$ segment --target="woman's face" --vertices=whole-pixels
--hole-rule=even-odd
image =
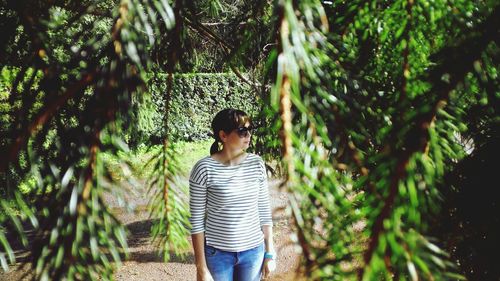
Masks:
[[[223,133],[224,136],[221,136],[224,142],[224,146],[226,146],[231,149],[238,149],[245,150],[249,147],[251,139],[251,127],[249,122],[248,121],[245,125],[233,130],[229,133]]]

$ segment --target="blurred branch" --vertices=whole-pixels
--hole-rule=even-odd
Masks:
[[[479,59],[491,41],[498,45],[500,41],[499,23],[500,19],[499,8],[497,7],[482,24],[477,27],[476,34],[455,47],[446,48],[437,53],[434,58],[442,59],[438,66],[429,73],[428,80],[433,82],[433,86],[428,92],[433,93],[437,93],[437,98],[433,102],[432,108],[429,112],[418,117],[414,125],[415,131],[410,131],[406,136],[405,143],[409,145],[403,150],[397,151],[396,154],[399,155],[395,170],[389,188],[389,194],[385,200],[383,207],[373,226],[369,244],[364,256],[365,265],[368,265],[379,243],[379,238],[384,230],[383,225],[384,220],[389,217],[397,195],[398,183],[407,176],[406,170],[409,160],[415,153],[424,151],[428,145],[429,137],[429,129],[436,117],[436,112],[446,104],[451,91],[462,81],[467,73],[473,70],[473,62]],[[364,267],[359,270],[359,278],[361,279],[364,273]],[[448,82],[442,79],[443,75],[450,75]],[[413,141],[416,137],[419,141],[417,142]]]
[[[201,35],[205,35],[207,39],[213,42],[213,43],[222,47],[222,51],[229,57],[233,56],[230,54],[235,54],[237,50],[236,48],[218,36],[213,32],[205,26],[204,26],[195,20],[187,16],[185,16],[186,23],[194,30],[198,32]],[[239,78],[245,83],[252,87],[255,92],[260,92],[258,88],[262,85],[250,81],[241,74],[234,65],[230,65],[231,70],[235,73],[235,75]]]
[[[0,155],[7,155],[6,161],[0,162],[0,173],[5,172],[9,164],[17,158],[19,152],[27,143],[29,137],[33,135],[53,117],[61,107],[67,103],[69,99],[73,98],[78,93],[83,93],[83,91],[94,79],[94,72],[86,75],[72,87],[67,90],[64,94],[58,97],[52,102],[45,106],[24,131],[21,131],[10,146],[6,147],[0,151]]]
[[[86,169],[85,174],[84,186],[81,197],[83,199],[80,201],[78,210],[82,215],[86,213],[86,204],[90,195],[91,190],[94,176],[96,168],[97,155],[100,145],[100,141],[99,137],[100,133],[100,129],[96,128],[91,141],[89,149],[90,153],[89,158],[89,162]]]
[[[292,119],[291,82],[288,76],[287,61],[285,58],[284,42],[290,35],[289,24],[286,15],[284,6],[280,4],[279,11],[278,29],[279,34],[278,38],[278,50],[279,54],[277,59],[278,69],[277,78],[281,83],[277,84],[279,95],[279,116],[281,120],[280,136],[282,144],[282,156],[286,170],[285,173],[285,180],[282,185],[289,193],[290,202],[294,223],[297,228],[297,233],[299,242],[303,251],[307,269],[310,268],[313,263],[309,246],[310,242],[306,238],[304,226],[304,221],[302,218],[301,211],[293,193],[291,187],[295,182],[294,150],[292,140],[293,130]]]

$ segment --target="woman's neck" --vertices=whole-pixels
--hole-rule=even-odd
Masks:
[[[243,150],[239,149],[230,149],[226,147],[225,147],[215,155],[217,160],[222,163],[229,166],[236,165],[240,164],[244,159],[247,153]]]

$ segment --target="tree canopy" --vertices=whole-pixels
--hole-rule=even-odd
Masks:
[[[4,269],[15,260],[7,234],[16,232],[21,242],[28,244],[22,227],[26,221],[37,231],[31,251],[36,280],[111,279],[115,264],[127,255],[125,231],[101,199],[104,192],[124,192],[114,181],[101,154],[130,150],[122,135],[136,127],[137,112],[150,101],[151,74],[164,72],[167,76],[163,122],[167,128],[162,147],[152,159],[153,172],[149,184],[155,195],[151,202],[151,216],[158,219],[151,231],[166,259],[171,251],[177,252],[187,248],[188,209],[182,199],[185,195],[177,176],[175,138],[168,130],[174,73],[233,71],[239,79],[250,85],[262,108],[255,120],[258,125],[255,149],[267,159],[280,159],[285,172],[282,187],[289,192],[289,209],[294,220],[296,239],[303,252],[302,271],[313,280],[442,280],[459,279],[496,280],[500,270],[474,262],[472,253],[488,253],[473,238],[484,237],[492,249],[498,250],[496,223],[480,223],[477,215],[471,217],[464,194],[473,194],[469,187],[481,180],[470,165],[495,165],[489,157],[499,141],[499,7],[496,1],[322,1],[169,1],[165,0],[69,1],[2,0],[0,7],[0,25],[5,39],[1,43],[0,138],[0,261]],[[472,201],[484,205],[484,211],[495,215],[499,201],[487,197]],[[492,188],[484,187],[481,192],[491,194]],[[481,225],[475,230],[467,225]]]

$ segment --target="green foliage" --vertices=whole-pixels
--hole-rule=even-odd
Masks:
[[[212,73],[200,74],[174,74],[168,124],[169,132],[173,139],[192,141],[210,138],[211,132],[210,123],[215,113],[225,108],[237,108],[245,111],[252,116],[256,115],[258,107],[258,101],[250,86],[240,81],[233,73]],[[162,121],[165,113],[167,78],[166,74],[155,73],[149,82],[153,107],[148,118],[151,122],[146,126],[139,128],[144,137],[151,140],[162,140],[165,136],[165,126]],[[148,115],[147,111],[142,115]]]
[[[125,181],[130,177],[140,180],[148,180],[154,170],[150,162],[151,158],[162,149],[162,145],[156,145],[152,146],[146,145],[140,145],[137,149],[126,152],[121,152],[117,154],[103,153],[101,156],[105,166],[107,166],[111,172],[112,178],[117,182]],[[191,169],[198,160],[208,155],[212,140],[202,140],[190,142],[179,141],[174,144],[176,155],[182,155],[182,157],[176,157],[178,170],[177,173],[181,176],[188,177]],[[121,167],[123,163],[128,163],[130,170],[125,170]]]
[[[288,174],[286,185],[294,194],[291,206],[297,226],[298,240],[304,251],[304,265],[313,279],[352,280],[447,280],[457,277],[457,268],[446,253],[442,250],[427,235],[432,222],[428,218],[437,214],[441,200],[439,187],[446,172],[465,157],[464,145],[456,138],[467,128],[463,111],[482,99],[467,89],[463,92],[471,100],[465,104],[454,96],[467,82],[468,76],[480,73],[475,66],[492,62],[498,52],[498,19],[498,8],[489,2],[481,6],[463,2],[451,7],[445,2],[335,2],[325,5],[315,1],[282,1],[280,8],[280,34],[277,58],[269,58],[276,63],[277,76],[269,100],[269,110],[281,116],[276,122],[282,133],[285,163]],[[492,76],[483,75],[485,84],[478,87],[491,95],[499,86]],[[498,102],[498,97],[493,97],[491,107]],[[497,61],[489,69],[499,68]]]
[[[188,177],[191,169],[198,160],[210,154],[209,153],[210,147],[214,140],[204,140],[192,142],[176,142],[175,145],[176,153],[183,157],[178,157],[178,164],[181,175]]]
[[[124,228],[111,214],[102,198],[105,190],[120,196],[111,173],[101,156],[103,152],[117,155],[128,149],[122,138],[132,120],[132,98],[139,100],[145,85],[143,78],[152,63],[147,50],[152,44],[161,24],[171,29],[173,22],[172,8],[164,1],[123,1],[118,5],[109,1],[107,6],[97,1],[85,1],[75,6],[65,2],[56,3],[40,1],[34,6],[29,2],[8,1],[0,10],[15,20],[4,25],[10,26],[6,44],[10,47],[17,46],[21,51],[17,60],[12,52],[1,57],[2,62],[9,61],[13,68],[2,67],[2,114],[0,151],[4,157],[0,163],[0,191],[2,195],[0,260],[4,269],[12,261],[13,255],[9,240],[17,238],[27,247],[26,236],[19,222],[30,217],[35,239],[30,245],[34,278],[40,280],[84,280],[111,279],[114,269],[127,254]],[[37,188],[21,201],[20,191],[24,182],[30,183],[33,177]],[[4,228],[10,219],[16,228]],[[9,208],[20,210],[21,216],[11,212]],[[125,162],[121,168],[129,169]]]
[[[181,16],[178,23],[183,28],[179,37],[179,42],[175,42],[167,32],[163,34],[153,52],[159,58],[159,66],[164,71],[168,71],[167,62],[169,57],[174,53],[179,56],[175,69],[179,72],[217,73],[238,69],[244,72],[259,70],[255,67],[263,62],[266,54],[270,50],[269,46],[274,44],[275,34],[270,26],[274,25],[273,6],[268,1],[260,0],[253,1],[204,0],[200,1],[186,1],[185,8],[180,11]]]
[[[150,211],[150,216],[157,219],[151,229],[152,235],[164,260],[168,261],[172,252],[177,255],[186,256],[186,250],[190,249],[190,244],[186,238],[189,234],[189,228],[188,195],[186,181],[181,178],[178,162],[175,156],[177,153],[174,145],[165,142],[163,147],[154,151],[148,164],[154,167],[148,181],[149,190],[153,195],[149,203]]]
[[[100,196],[106,190],[120,196],[116,175],[129,175],[134,163],[128,156],[127,142],[138,148],[148,140],[160,144],[145,153],[152,159],[142,172],[152,192],[151,217],[156,222],[151,230],[166,260],[171,252],[181,253],[188,247],[186,189],[178,177],[185,172],[181,162],[203,156],[206,151],[190,159],[179,140],[206,139],[212,114],[225,107],[239,107],[253,115],[258,131],[254,149],[268,159],[283,159],[283,168],[299,245],[302,249],[304,270],[311,280],[446,280],[463,278],[459,272],[472,279],[498,279],[491,263],[470,260],[487,261],[481,253],[498,253],[493,242],[499,232],[480,221],[467,207],[467,197],[484,204],[485,212],[496,214],[495,202],[473,198],[469,189],[479,181],[467,167],[494,164],[490,158],[498,141],[499,6],[495,1],[480,2],[412,1],[209,1],[154,1],[124,0],[119,3],[86,0],[81,2],[51,1],[8,1],[0,7],[0,26],[5,28],[5,42],[1,42],[2,82],[0,86],[0,153],[6,160],[0,163],[0,262],[4,269],[14,258],[9,239],[14,236],[27,245],[21,222],[30,220],[37,238],[31,249],[36,279],[110,279],[115,265],[126,251],[122,226],[110,214]],[[233,74],[179,74],[175,72],[209,71],[224,72],[230,68]],[[456,222],[474,226],[461,228],[435,228],[440,224],[449,226]],[[485,244],[470,242],[483,235],[492,251],[484,251]],[[23,198],[20,192],[33,186],[37,189]]]
[[[211,130],[209,126],[213,113],[225,108],[241,108],[251,115],[257,117],[258,98],[249,85],[244,83],[234,73],[198,73],[196,74],[178,74],[174,76],[173,98],[171,102],[170,120],[168,125],[171,130],[171,134],[180,140],[197,140],[210,138]],[[126,137],[126,142],[136,147],[142,143],[146,144],[163,139],[165,132],[163,123],[166,94],[166,83],[167,75],[155,73],[149,81],[151,93],[145,95],[139,100],[134,101],[134,117],[137,121],[138,126],[132,126]],[[4,125],[10,124],[8,112],[12,110],[7,102],[12,85],[19,69],[14,70],[5,66],[2,71],[2,77],[0,84],[0,110]],[[41,108],[41,103],[37,104],[36,108]],[[37,75],[38,81],[42,75]],[[32,72],[28,71],[27,76]]]

